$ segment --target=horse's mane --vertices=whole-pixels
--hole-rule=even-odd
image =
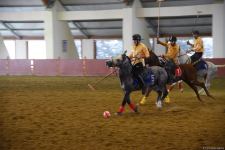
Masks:
[[[127,55],[126,57],[128,60],[131,65],[131,60]]]

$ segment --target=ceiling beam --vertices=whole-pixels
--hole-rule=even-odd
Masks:
[[[222,5],[220,4],[209,4],[205,5],[197,5],[189,6],[171,7],[161,7],[160,10],[160,17],[169,17],[174,16],[172,17],[187,16],[196,16],[198,11],[202,12],[200,13],[202,14],[198,16],[207,15],[212,15],[214,11],[213,10]],[[158,8],[140,8],[142,9],[137,9],[137,17],[158,17]]]
[[[9,25],[7,23],[1,22],[3,26],[7,29],[18,39],[22,39],[22,36],[21,36],[11,29]]]
[[[90,38],[90,34],[85,30],[81,29],[82,27],[83,26],[79,23],[74,21],[72,21],[73,25],[82,33],[85,37]],[[68,11],[68,8],[64,6],[64,5],[61,0],[59,0],[60,3],[65,10]]]
[[[106,2],[108,3],[103,2],[99,2],[95,3],[92,2],[88,3],[67,3],[69,4],[64,3],[64,6],[79,6],[92,5],[90,6],[97,5],[113,5],[118,4],[122,4],[125,2]]]
[[[108,10],[86,11],[66,11],[58,12],[57,19],[63,21],[85,20],[110,20],[114,19],[116,20],[123,19],[124,15],[123,16],[124,12],[123,9],[118,9],[113,10]],[[196,12],[197,10],[202,12],[200,16],[199,14],[200,19],[203,16],[211,15],[214,13],[213,9],[221,9],[223,8],[223,4],[211,4],[207,5],[203,5],[176,7],[162,7],[161,10],[160,20],[164,17],[178,17],[182,16],[183,17],[196,16]],[[0,20],[9,21],[42,21],[45,19],[46,13],[45,11],[34,11],[29,13],[25,12],[1,12],[0,15]],[[158,17],[158,13],[157,8],[139,8],[136,13],[137,17],[144,18]],[[176,13],[179,12],[181,13]]]
[[[196,15],[192,16],[180,16],[172,17],[174,16],[165,17],[161,17],[160,20],[168,20],[166,19],[171,20],[175,20],[190,19],[196,19]],[[212,17],[212,15],[202,15],[197,18],[201,19],[202,18],[207,19],[211,19]],[[159,18],[157,17],[146,17],[149,19],[153,20],[157,20]]]
[[[30,4],[32,5],[0,5],[0,8],[5,7],[13,8],[18,7],[43,7],[43,5],[34,5]]]
[[[213,25],[209,23],[210,24],[194,24],[178,25],[160,25],[160,28],[170,28],[185,27],[183,28],[188,27],[210,27]],[[117,27],[119,26],[115,27],[111,26],[112,27],[87,27],[89,28],[84,27],[80,28],[82,30],[107,30],[122,29],[122,27]],[[42,31],[45,29],[43,28],[21,28],[23,29],[15,28],[13,29],[11,28],[12,31]],[[157,26],[153,24],[148,22],[149,24],[150,25],[146,28],[151,28],[153,30],[154,34],[157,34]],[[70,30],[80,30],[76,28],[75,28],[70,28]],[[4,31],[9,29],[0,29],[0,31]],[[160,32],[161,34],[161,31]]]
[[[191,24],[179,25],[173,24],[175,25],[160,25],[161,28],[170,28],[183,27],[201,27],[212,26],[212,24],[210,23],[206,24]],[[155,27],[157,27],[156,25]]]

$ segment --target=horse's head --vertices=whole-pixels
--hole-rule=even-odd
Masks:
[[[126,69],[132,68],[132,66],[130,58],[127,56],[126,55],[126,50],[124,53],[118,56],[113,58],[110,60],[106,61],[106,65],[109,67],[113,67],[124,68],[128,68]]]

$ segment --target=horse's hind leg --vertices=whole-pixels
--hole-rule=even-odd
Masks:
[[[207,96],[212,98],[215,99],[209,92],[206,87],[205,84],[196,80],[197,81],[195,81],[192,83],[203,88],[207,95]]]
[[[163,102],[165,98],[168,94],[168,90],[167,92],[166,86],[162,88],[162,97],[161,98]]]
[[[158,95],[156,104],[157,108],[160,108],[158,109],[162,108],[162,98],[163,92],[161,91],[157,91]]]
[[[189,81],[186,81],[185,79],[185,81],[194,91],[199,101],[202,101],[197,90],[197,88],[194,84]]]

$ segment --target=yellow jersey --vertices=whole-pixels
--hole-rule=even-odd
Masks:
[[[178,65],[178,57],[177,59],[180,50],[180,46],[177,44],[176,43],[173,47],[171,44],[172,43],[166,43],[162,42],[162,45],[168,48],[167,53],[164,55],[166,59],[172,59],[176,65],[177,63]]]
[[[203,52],[204,50],[203,41],[199,36],[198,38],[194,40],[193,50],[196,52]]]
[[[145,44],[141,43],[140,42],[137,46],[135,45],[132,46],[132,50],[129,56],[132,60],[132,64],[134,65],[141,62],[144,64],[142,65],[145,65],[144,60],[144,58],[146,58],[150,56],[150,54],[147,47],[146,48]]]

